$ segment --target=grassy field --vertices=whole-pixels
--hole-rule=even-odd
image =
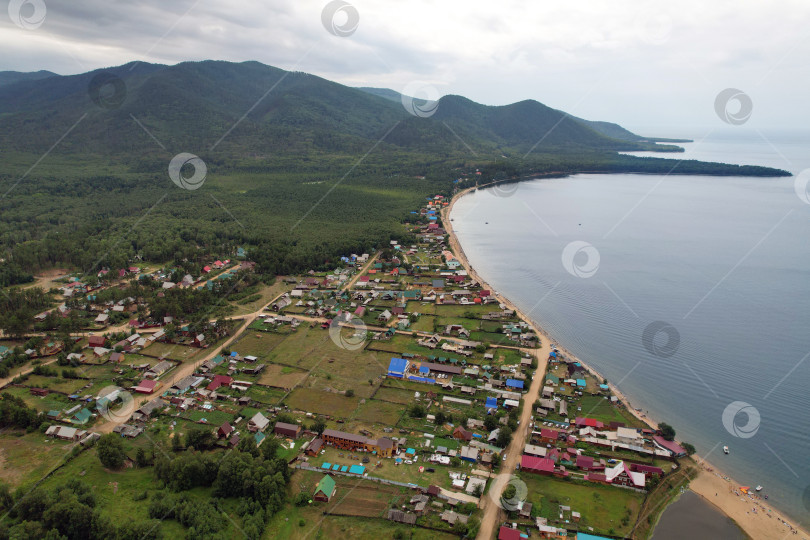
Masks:
[[[241,305],[236,302],[229,302],[235,309],[233,314],[237,316],[245,314],[249,314],[257,311],[281,294],[292,289],[293,285],[285,283],[282,279],[276,279],[275,283],[269,286],[263,285],[257,293],[260,297],[254,301]]]
[[[354,413],[358,405],[359,397],[346,397],[345,395],[308,388],[300,388],[293,391],[285,401],[288,406],[294,409],[298,409],[320,414],[348,418]]]
[[[121,365],[136,365],[148,364],[150,367],[155,365],[162,360],[155,358],[134,353],[124,353],[124,360]]]
[[[409,404],[413,401],[414,393],[409,390],[405,390],[386,386],[378,389],[377,393],[375,395],[375,399],[387,401],[405,405]],[[386,379],[385,383],[388,384],[391,379]]]
[[[32,407],[41,412],[46,412],[52,410],[60,410],[67,407],[73,403],[65,396],[55,393],[50,393],[46,396],[41,397],[32,395],[27,387],[7,387],[3,392],[20,398],[24,400],[28,406]]]
[[[151,468],[138,469],[131,468],[120,471],[110,471],[100,465],[95,450],[91,449],[82,453],[44,482],[42,487],[48,489],[64,483],[70,478],[77,478],[92,487],[98,508],[114,522],[118,523],[131,520],[143,520],[148,518],[147,512],[148,506],[143,500],[139,501],[135,500],[135,496],[142,496],[145,492],[151,494],[157,488]],[[177,522],[170,520],[161,521],[160,528],[165,538],[178,538],[185,536],[185,528]],[[205,498],[210,497],[211,489],[197,489],[187,492],[194,497]]]
[[[39,480],[60,463],[63,458],[68,454],[74,443],[48,439],[38,432],[27,434],[23,431],[9,430],[0,434],[0,479],[13,487],[24,485],[29,485]]]
[[[404,412],[405,408],[403,405],[381,401],[370,399],[360,405],[355,416],[356,419],[366,422],[383,424],[387,426],[391,426],[395,425]]]
[[[565,505],[581,514],[580,530],[588,530],[587,527],[593,527],[596,534],[605,533],[624,537],[630,530],[635,522],[645,495],[630,490],[592,483],[582,484],[546,476],[522,472],[518,476],[526,483],[528,490],[528,501],[540,509],[539,515],[548,519],[550,525],[559,522],[559,505]]]
[[[88,381],[83,379],[64,379],[60,377],[50,377],[38,375],[30,375],[28,379],[24,383],[27,387],[46,388],[50,390],[67,394],[74,394],[88,384]]]
[[[291,389],[301,384],[307,377],[307,372],[299,369],[286,366],[282,366],[277,364],[271,364],[265,367],[258,380],[259,384],[282,389]]]
[[[193,410],[188,412],[185,416],[192,421],[197,422],[205,418],[206,423],[216,427],[226,422],[232,422],[235,416],[226,412],[214,410],[210,411]]]
[[[242,356],[257,356],[262,362],[267,359],[275,347],[285,340],[285,335],[268,332],[258,332],[247,330],[229,347],[232,351],[236,351]]]
[[[350,538],[360,540],[376,540],[386,538],[392,538],[397,531],[401,532],[404,538],[411,538],[415,540],[449,540],[457,537],[449,534],[394,523],[384,519],[355,516],[336,516],[323,513],[339,502],[341,497],[358,482],[352,478],[335,477],[338,483],[338,490],[333,503],[316,503],[303,507],[289,505],[270,520],[264,538],[315,539]],[[371,488],[366,488],[355,496],[353,492],[340,505],[338,511],[342,513],[355,507],[360,503],[367,504],[371,503],[377,509],[384,500],[387,504],[400,503],[411,497],[408,491],[368,482],[360,481],[361,485],[370,484]],[[306,471],[297,471],[291,480],[291,496],[303,491],[311,494],[322,474]]]
[[[255,385],[248,389],[246,395],[255,401],[263,405],[277,405],[286,394],[283,390],[264,387],[262,386]]]
[[[580,403],[581,411],[576,414],[597,419],[607,424],[614,421],[621,422],[633,427],[647,427],[644,423],[639,420],[623,407],[611,404],[610,401],[602,396],[586,396],[581,397]]]
[[[159,343],[155,342],[142,350],[147,354],[156,357],[179,361],[181,362],[192,359],[199,354],[204,354],[202,349],[173,344]]]
[[[429,315],[420,315],[416,322],[412,323],[411,328],[413,331],[428,332],[433,332],[434,324],[436,317]]]

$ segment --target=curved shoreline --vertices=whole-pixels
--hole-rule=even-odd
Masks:
[[[694,460],[701,470],[698,476],[687,487],[732,520],[747,534],[753,538],[771,538],[784,540],[789,537],[800,538],[810,540],[810,533],[790,519],[786,519],[778,510],[759,498],[746,500],[735,493],[735,486],[743,485],[723,473],[716,467],[704,459]],[[604,379],[594,368],[583,362],[555,340],[535,321],[529,317],[511,301],[499,293],[476,272],[469,261],[454,230],[450,215],[457,201],[463,197],[479,189],[495,186],[497,181],[479,186],[467,188],[454,194],[451,199],[449,205],[441,209],[442,225],[448,236],[448,247],[456,256],[468,273],[481,287],[490,289],[491,294],[529,324],[534,331],[563,352],[566,358],[578,361],[590,373],[599,379]],[[629,398],[608,381],[610,389],[634,416],[655,430],[658,423],[648,416],[641,414],[630,406]],[[751,504],[761,508],[762,512],[750,513]],[[789,523],[791,528],[781,525],[782,521]],[[711,496],[711,491],[715,491],[715,497]],[[797,530],[797,534],[790,533]]]

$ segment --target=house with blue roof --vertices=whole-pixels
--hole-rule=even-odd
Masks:
[[[507,379],[505,382],[506,387],[511,388],[517,389],[521,389],[521,391],[524,387],[524,382],[520,380],[512,379]]]
[[[487,397],[485,407],[488,409],[496,409],[498,405],[497,404],[497,398],[493,397]]]
[[[392,357],[390,361],[388,370],[387,375],[391,377],[399,378],[403,378],[408,366],[408,360],[401,358]]]
[[[585,379],[576,379],[576,383],[577,387],[582,388],[586,387],[587,385],[587,383]]]

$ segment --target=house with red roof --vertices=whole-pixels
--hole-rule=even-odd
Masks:
[[[644,473],[631,471],[628,465],[621,461],[613,467],[605,469],[605,475],[607,482],[613,485],[618,485],[642,489],[646,486],[646,478]]]
[[[547,428],[542,428],[541,431],[540,438],[543,443],[553,443],[557,441],[559,437],[559,431]]]
[[[654,466],[634,463],[630,463],[630,469],[631,471],[644,473],[649,475],[662,476],[665,474],[663,469]]]
[[[103,347],[106,340],[104,336],[90,336],[88,339],[88,346],[93,348],[98,347]]]
[[[606,477],[604,473],[599,473],[591,471],[584,476],[584,480],[594,482],[607,484],[608,482]]]
[[[521,470],[533,473],[540,474],[550,475],[554,473],[554,461],[547,458],[541,458],[524,454],[521,457]]]
[[[592,427],[598,429],[602,429],[605,427],[603,422],[591,418],[583,417],[576,417],[575,422],[576,427]]]
[[[216,375],[212,380],[210,384],[207,386],[207,390],[214,391],[223,386],[230,387],[233,381],[232,377],[225,375]]]
[[[158,385],[157,381],[149,379],[143,379],[138,385],[133,388],[134,392],[145,394],[150,394],[154,392]]]
[[[499,528],[498,540],[520,540],[529,537],[523,533],[519,530],[504,525]]]
[[[682,457],[688,455],[685,449],[673,441],[669,441],[665,439],[659,435],[654,435],[653,440],[654,444],[662,449],[669,451],[673,457]]]

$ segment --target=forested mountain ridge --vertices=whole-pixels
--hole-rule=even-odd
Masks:
[[[669,149],[649,142],[616,126],[584,121],[531,100],[504,106],[484,106],[460,96],[444,96],[425,118],[410,114],[392,91],[371,93],[303,73],[286,71],[256,62],[202,61],[166,66],[138,62],[72,76],[25,77],[0,87],[0,191],[4,204],[0,219],[0,283],[20,283],[28,272],[63,265],[90,273],[101,267],[121,268],[136,259],[161,263],[235,254],[237,246],[245,248],[261,273],[282,274],[329,267],[330,262],[347,253],[369,251],[403,235],[402,223],[427,195],[450,194],[457,185],[580,172],[621,172],[769,176],[788,174],[774,169],[623,155],[618,150]],[[179,153],[197,154],[206,165],[205,185],[193,192],[179,188],[168,176],[169,161]]]
[[[84,114],[88,115],[55,150],[62,153],[122,154],[137,149],[151,151],[154,144],[133,120],[134,116],[168,147],[202,148],[213,146],[236,122],[240,123],[222,142],[221,155],[242,155],[269,150],[274,153],[297,154],[315,151],[351,151],[374,142],[391,130],[383,144],[397,146],[397,150],[426,152],[437,155],[468,154],[467,144],[478,153],[498,155],[507,150],[524,153],[533,147],[537,150],[633,150],[653,148],[640,138],[632,141],[609,137],[566,114],[532,100],[497,107],[478,104],[460,96],[444,96],[439,102],[434,116],[423,118],[412,116],[389,94],[383,97],[300,72],[290,72],[255,62],[234,63],[207,60],[167,66],[139,62],[77,75],[24,80],[0,86],[0,114],[4,115],[0,138],[3,148],[21,151],[44,150]],[[110,84],[98,88],[104,77],[120,79],[120,88]],[[108,102],[99,107],[93,100],[103,100],[106,91]]]

